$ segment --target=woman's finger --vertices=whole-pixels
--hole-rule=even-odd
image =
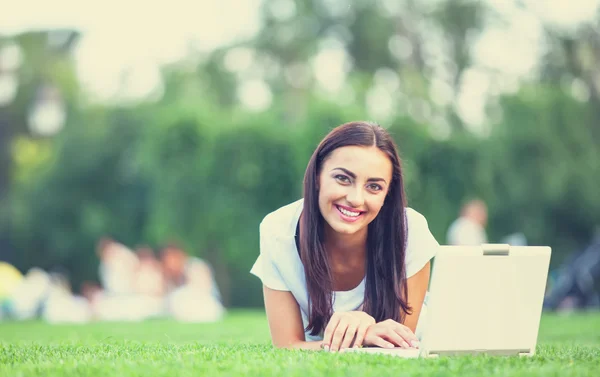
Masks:
[[[365,341],[368,337],[368,341],[369,345],[375,346],[383,348],[394,348],[394,344],[390,342],[384,338],[380,335],[374,333],[372,334],[367,334],[365,337]]]
[[[370,326],[371,325],[365,324],[361,324],[358,328],[353,346],[355,348],[362,346],[367,332]]]
[[[414,340],[418,340],[417,336],[414,333],[411,329],[406,326],[402,325],[402,327],[407,334],[411,341]]]
[[[415,347],[419,346],[419,341],[415,334],[406,326],[390,319],[383,322],[387,325],[387,327],[393,328],[395,332],[399,334],[410,346]]]
[[[333,337],[330,346],[330,350],[331,352],[335,352],[339,351],[342,342],[345,335],[347,329],[349,325],[347,321],[341,320],[340,320],[333,334]]]
[[[341,344],[340,349],[345,349],[350,348],[355,338],[356,333],[358,329],[358,325],[353,323],[350,323],[347,328],[342,341]]]
[[[401,325],[394,327],[394,331],[403,338],[408,347],[414,347],[416,343],[417,345],[418,343],[418,339],[410,329],[402,325]]]
[[[324,334],[323,341],[323,347],[325,351],[329,351],[333,337],[333,335],[337,327],[340,320],[340,317],[334,313],[326,327]]]
[[[398,322],[391,320],[387,320],[386,322],[385,320],[386,326],[391,327],[395,330],[406,334],[410,339],[411,340],[417,340],[417,338],[415,334],[406,326]]]
[[[407,343],[403,337],[396,331],[392,328],[388,328],[381,336],[395,345],[399,347],[405,348],[409,348],[409,343]]]

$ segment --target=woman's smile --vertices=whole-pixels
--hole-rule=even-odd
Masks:
[[[366,211],[361,211],[348,207],[336,204],[335,205],[335,206],[340,215],[340,217],[343,221],[350,222],[355,222],[363,217],[364,212]]]

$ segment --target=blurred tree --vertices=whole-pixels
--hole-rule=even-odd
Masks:
[[[600,28],[596,25],[583,25],[574,33],[565,33],[549,26],[545,28],[545,33],[549,46],[541,62],[541,69],[540,80],[553,85],[564,90],[585,102],[592,110],[594,117],[590,119],[593,124],[600,122],[600,68],[597,63],[600,58]],[[600,144],[600,127],[592,127],[592,136]]]
[[[53,31],[44,31],[26,32],[10,38],[4,37],[0,39],[0,77],[7,74],[7,70],[14,70],[16,90],[15,96],[6,103],[0,103],[0,259],[5,258],[2,254],[11,248],[10,233],[11,221],[8,209],[9,205],[7,196],[11,190],[14,162],[13,143],[20,135],[35,136],[35,111],[40,109],[41,97],[51,92],[58,93],[70,107],[76,106],[78,87],[75,70],[69,55],[71,49],[78,38],[78,33],[70,30],[57,30]],[[3,90],[6,90],[7,81],[3,81]]]
[[[76,289],[83,280],[96,279],[98,261],[94,252],[97,241],[104,236],[110,236],[128,245],[134,246],[142,242],[148,207],[146,201],[147,183],[140,177],[134,153],[141,126],[141,119],[130,112],[115,110],[108,113],[100,108],[85,113],[82,117],[72,117],[63,132],[51,141],[53,152],[46,160],[32,167],[20,166],[20,170],[29,169],[16,184],[11,196],[12,204],[11,214],[13,242],[18,251],[17,266],[24,270],[33,266],[49,269],[57,267],[64,268],[70,272],[72,281]]]
[[[522,231],[534,245],[554,245],[556,256],[554,262],[561,261],[563,256],[589,243],[595,227],[600,224],[600,203],[597,199],[597,182],[600,175],[600,143],[596,142],[594,121],[595,109],[552,86],[540,84],[524,88],[518,95],[506,97],[502,101],[504,116],[502,122],[494,127],[494,132],[486,150],[481,155],[489,172],[489,190],[486,196],[490,204],[491,222],[491,231],[496,239],[504,234]]]
[[[217,273],[216,279],[220,286],[226,303],[249,304],[257,297],[237,288],[247,286],[247,268],[257,256],[254,252],[258,243],[258,226],[262,217],[273,208],[300,196],[298,175],[294,168],[294,152],[288,140],[282,138],[283,134],[273,129],[273,116],[247,118],[233,128],[222,113],[169,108],[154,127],[149,128],[140,153],[144,175],[148,178],[151,188],[148,203],[149,210],[146,237],[158,244],[171,240],[179,241],[189,253],[205,258],[214,266]]]

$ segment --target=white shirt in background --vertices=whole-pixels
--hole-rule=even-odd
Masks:
[[[487,236],[484,228],[479,224],[465,217],[460,217],[454,221],[449,228],[447,235],[447,241],[449,245],[479,246],[479,245],[487,243]]]

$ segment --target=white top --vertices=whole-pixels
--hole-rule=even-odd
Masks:
[[[454,221],[449,228],[447,236],[447,241],[449,245],[478,246],[487,243],[487,236],[484,228],[479,224],[465,217],[460,217]]]
[[[308,324],[308,295],[306,285],[304,267],[299,256],[295,241],[296,227],[303,208],[303,198],[277,210],[267,215],[260,224],[260,253],[250,272],[260,278],[265,286],[275,290],[290,291],[298,302],[301,312],[304,329]],[[426,218],[411,208],[406,208],[408,233],[407,246],[405,260],[407,278],[419,272],[436,253],[439,245],[429,230]],[[333,292],[333,310],[342,312],[357,310],[362,304],[364,299],[365,279],[353,290]],[[321,340],[322,336],[312,336],[306,331],[306,340]]]

